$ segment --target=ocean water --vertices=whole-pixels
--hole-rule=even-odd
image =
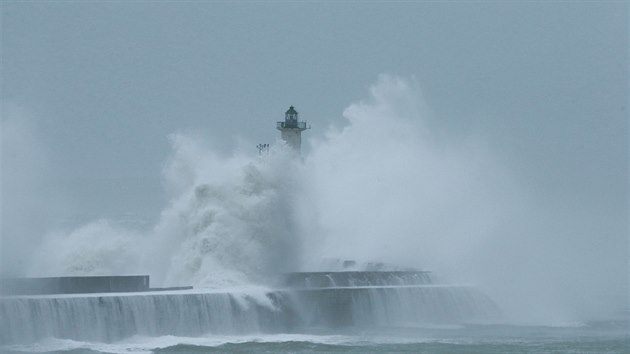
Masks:
[[[135,336],[124,340],[110,343],[87,342],[49,338],[30,344],[5,346],[1,349],[3,353],[223,353],[630,353],[630,340],[628,336],[628,322],[619,320],[572,324],[561,326],[467,325],[436,328],[357,328],[337,334],[267,334],[236,336],[225,336],[209,334],[197,337],[164,336],[154,337]]]

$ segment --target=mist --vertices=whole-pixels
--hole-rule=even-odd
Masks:
[[[28,259],[31,255],[33,245],[39,241],[45,232],[51,216],[49,207],[54,205],[56,193],[48,188],[49,184],[46,180],[46,174],[49,170],[49,159],[41,140],[40,133],[30,112],[15,104],[5,103],[2,107],[2,118],[0,128],[0,162],[1,178],[0,195],[1,199],[0,208],[0,272],[0,276],[21,275],[28,264]]]
[[[268,154],[258,155],[241,151],[227,153],[217,152],[205,138],[177,132],[168,137],[172,148],[161,174],[169,200],[152,226],[134,229],[115,220],[100,219],[68,229],[60,228],[45,231],[39,248],[28,242],[16,242],[20,233],[9,233],[3,224],[3,263],[14,264],[5,254],[14,254],[29,260],[22,267],[28,276],[150,274],[155,285],[190,285],[213,288],[270,283],[275,274],[297,270],[317,270],[327,258],[349,259],[362,263],[377,262],[432,271],[440,279],[479,286],[497,302],[510,322],[555,324],[614,316],[627,310],[627,209],[598,213],[599,205],[569,203],[556,195],[536,193],[527,179],[513,172],[519,169],[504,160],[486,136],[471,134],[463,136],[436,129],[440,118],[428,105],[418,82],[414,79],[382,74],[363,100],[350,104],[324,135],[308,138],[307,154],[297,159],[282,142],[276,142]],[[3,194],[3,205],[10,205],[21,197]],[[3,151],[21,146],[6,140],[3,132]],[[30,214],[28,203],[23,208],[10,210],[22,216]],[[11,229],[27,230],[26,225],[15,222]],[[22,168],[24,176],[38,175]],[[12,127],[3,122],[5,132]]]
[[[383,75],[370,89],[369,98],[348,106],[343,115],[347,125],[341,129],[330,129],[324,139],[312,141],[312,153],[305,158],[303,184],[307,202],[302,204],[302,230],[314,266],[318,257],[333,256],[364,261],[379,261],[434,271],[436,276],[483,287],[501,306],[510,320],[515,322],[556,324],[622,315],[627,309],[628,279],[627,206],[613,210],[614,202],[596,204],[587,200],[579,205],[557,193],[537,192],[534,184],[515,172],[522,168],[501,159],[502,153],[494,149],[485,136],[471,134],[463,137],[435,130],[437,117],[428,106],[416,80]],[[586,190],[575,190],[572,194],[583,195]]]

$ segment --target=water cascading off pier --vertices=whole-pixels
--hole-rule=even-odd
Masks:
[[[207,291],[193,290],[119,294],[88,294],[5,297],[0,300],[0,341],[4,344],[27,343],[50,337],[89,341],[112,342],[135,335],[152,336],[172,335],[193,336],[213,334],[286,333],[306,333],[325,330],[331,331],[360,327],[389,327],[458,324],[496,319],[500,312],[492,300],[472,287],[434,283],[427,272],[402,271],[354,272],[309,272],[288,274],[281,281],[284,286],[274,289],[246,289],[234,291]]]

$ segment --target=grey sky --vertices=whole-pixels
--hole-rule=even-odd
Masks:
[[[167,135],[181,130],[207,137],[209,143],[227,154],[239,147],[239,138],[254,144],[276,140],[275,123],[292,104],[313,127],[305,138],[322,136],[330,124],[342,125],[341,113],[348,104],[366,96],[366,88],[383,72],[417,79],[435,116],[431,124],[444,140],[479,136],[533,197],[544,199],[550,208],[580,205],[580,211],[568,210],[570,217],[587,214],[617,232],[627,233],[628,191],[628,10],[626,2],[445,2],[353,3],[315,2],[146,2],[2,1],[2,121],[6,133],[8,121],[29,131],[18,138],[25,147],[13,155],[4,135],[2,143],[3,235],[10,231],[12,204],[35,197],[27,193],[37,191],[55,207],[38,205],[41,225],[74,218],[118,217],[125,212],[155,219],[164,202],[160,171],[169,151]]]

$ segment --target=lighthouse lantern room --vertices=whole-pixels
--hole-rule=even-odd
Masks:
[[[286,143],[290,147],[299,154],[301,147],[301,132],[307,129],[305,121],[299,121],[298,117],[298,113],[293,106],[289,106],[291,107],[285,112],[285,120],[277,123],[277,129],[281,131],[281,137]]]

